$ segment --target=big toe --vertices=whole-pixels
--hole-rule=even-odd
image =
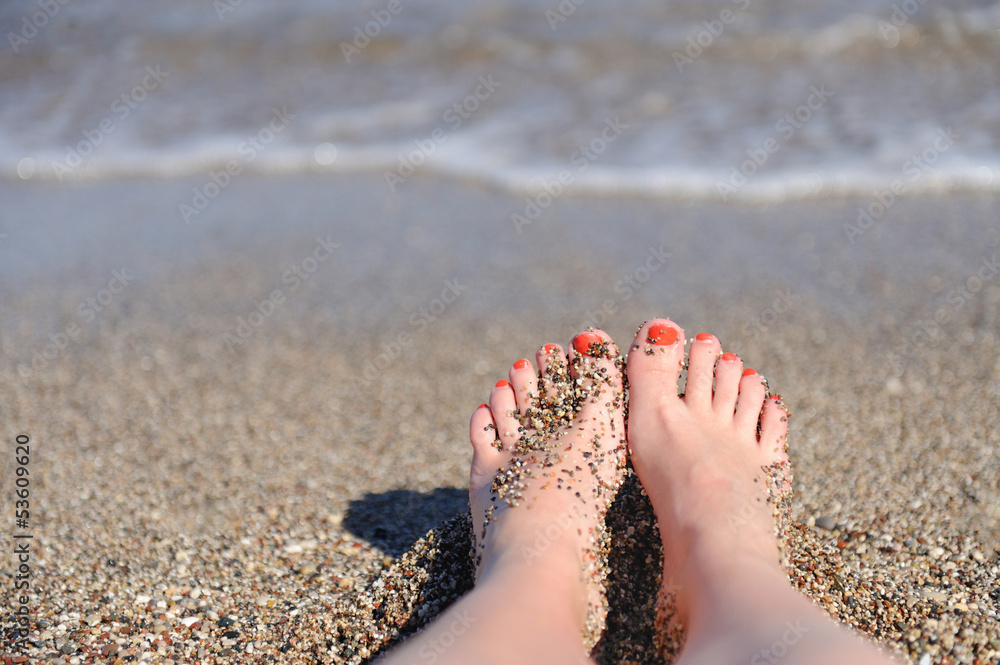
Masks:
[[[677,382],[683,368],[684,354],[684,332],[678,325],[667,319],[652,319],[644,324],[637,333],[628,355],[627,366],[629,385],[629,401],[630,417],[638,413],[644,413],[661,408],[669,409],[680,403],[677,393]]]
[[[609,484],[615,484],[615,476],[624,463],[625,435],[623,413],[624,399],[622,371],[619,366],[620,354],[610,337],[601,330],[583,332],[576,336],[571,344],[570,359],[571,370],[578,394],[578,413],[575,420],[576,426],[584,428],[588,440],[594,449],[594,456],[587,456],[604,481]]]

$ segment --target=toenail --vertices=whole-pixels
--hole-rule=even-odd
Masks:
[[[531,365],[527,359],[522,359],[514,363],[514,368],[520,370],[526,369]]]
[[[733,361],[738,360],[738,356],[734,353],[730,352],[722,353],[721,359],[727,361]]]
[[[486,404],[482,404],[476,409],[488,408],[488,405]]]
[[[546,355],[550,355],[554,353],[559,349],[558,345],[549,343],[551,344],[546,344],[543,348],[543,350]]]
[[[647,333],[647,340],[654,345],[667,346],[674,344],[678,339],[678,332],[675,328],[662,324],[658,324],[650,327]]]
[[[573,341],[574,348],[578,354],[591,356],[590,350],[592,344],[599,344],[603,342],[602,338],[595,333],[589,332],[584,332],[576,336]]]
[[[496,388],[501,388],[506,387],[510,385],[508,381],[501,379],[496,384]]]
[[[709,341],[713,339],[713,335],[708,333],[699,333],[696,337],[697,340],[702,341]]]
[[[746,376],[755,375],[757,374],[756,370],[749,368],[748,368],[744,370],[743,374],[744,378]]]

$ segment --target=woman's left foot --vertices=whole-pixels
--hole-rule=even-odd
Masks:
[[[470,505],[472,510],[478,585],[496,574],[503,575],[519,567],[540,567],[573,591],[567,598],[589,645],[597,641],[606,613],[603,591],[606,551],[604,516],[622,481],[626,454],[623,412],[624,402],[620,354],[608,336],[600,330],[577,334],[568,355],[559,345],[547,344],[537,352],[538,373],[528,360],[520,360],[510,369],[509,380],[500,380],[491,393],[488,405],[482,405],[471,417],[470,438],[474,450],[470,476]]]

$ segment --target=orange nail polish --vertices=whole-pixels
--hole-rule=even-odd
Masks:
[[[592,344],[599,344],[603,341],[601,337],[595,333],[589,332],[584,332],[576,336],[573,341],[574,348],[578,354],[585,355],[590,355],[589,351]]]
[[[757,374],[756,370],[749,368],[748,368],[744,370],[743,375],[743,377]]]
[[[482,404],[476,409],[488,408],[488,405],[486,404]]]
[[[506,387],[510,385],[508,381],[501,379],[496,383],[496,387],[499,388]]]
[[[660,323],[649,328],[647,335],[647,340],[654,345],[667,346],[674,344],[678,339],[678,331],[674,328]]]
[[[514,368],[520,370],[526,369],[531,365],[527,359],[521,359],[514,363]]]
[[[730,352],[722,353],[721,359],[727,361],[733,361],[738,360],[738,356],[734,353]]]
[[[546,355],[550,355],[554,353],[559,349],[558,345],[549,343],[551,344],[546,344],[543,348],[543,350]]]
[[[713,336],[711,334],[707,333],[699,333],[696,337],[697,340],[702,341],[708,341],[712,340]]]

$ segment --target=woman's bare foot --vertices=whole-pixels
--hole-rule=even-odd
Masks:
[[[507,379],[498,382],[486,404],[475,411],[469,424],[473,455],[470,476],[470,496],[477,566],[476,586],[425,629],[388,656],[387,663],[406,663],[430,656],[442,663],[508,663],[513,662],[592,663],[587,654],[604,619],[603,583],[604,515],[622,481],[626,454],[621,359],[609,337],[599,330],[575,336],[568,354],[558,345],[547,344],[536,353],[539,372],[525,359],[514,364]]]
[[[779,398],[768,398],[763,378],[731,353],[721,354],[720,342],[711,334],[699,334],[691,345],[685,394],[677,395],[677,382],[684,363],[684,333],[675,323],[657,318],[641,327],[628,354],[629,403],[628,442],[634,469],[650,497],[663,539],[665,589],[670,590],[678,619],[688,638],[679,663],[726,662],[769,663],[780,657],[785,664],[834,662],[881,663],[889,662],[828,619],[802,595],[792,589],[781,566],[772,506],[787,489],[786,412]]]
[[[537,351],[538,374],[528,360],[519,360],[491,392],[489,404],[481,406],[473,415],[469,426],[473,453],[470,477],[470,503],[473,519],[478,580],[486,576],[501,562],[512,557],[524,563],[550,565],[573,572],[584,584],[589,608],[587,632],[596,639],[606,611],[601,593],[602,583],[603,518],[622,480],[625,457],[624,401],[619,353],[607,335],[599,330],[577,334],[567,355],[559,345],[547,344]]]

